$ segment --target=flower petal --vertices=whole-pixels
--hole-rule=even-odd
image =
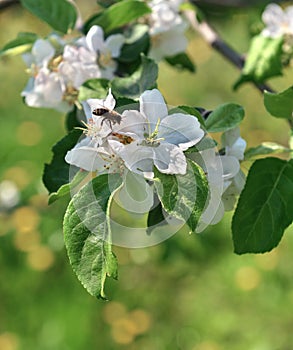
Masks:
[[[282,9],[279,5],[273,3],[268,5],[262,15],[262,19],[265,24],[269,26],[273,25],[273,26],[277,25],[278,26],[280,25],[283,19],[284,13]]]
[[[200,128],[200,124],[196,117],[180,113],[176,113],[166,117],[161,123],[159,129],[158,138],[164,138],[164,142],[172,144],[177,145],[183,150],[185,150],[194,145],[200,141],[204,135],[204,131]]]
[[[164,99],[161,93],[156,89],[152,89],[154,90],[148,90],[143,93],[140,97],[140,112],[144,114],[148,120],[151,125],[151,131],[152,133],[159,119],[163,120],[162,119],[167,116],[168,112]]]
[[[154,163],[158,170],[163,173],[170,174],[179,174],[184,175],[186,172],[187,164],[185,156],[182,150],[178,147],[174,145],[162,143],[158,147],[154,147]]]
[[[120,125],[116,124],[113,128],[113,132],[114,131],[121,134],[130,136],[137,140],[141,140],[144,139],[144,135],[147,131],[147,127],[146,120],[145,116],[140,113],[139,111],[133,110],[127,110],[122,113],[122,117]]]
[[[115,161],[113,157],[107,148],[103,147],[98,148],[93,146],[93,142],[87,137],[77,144],[72,150],[68,151],[65,157],[65,161],[70,164],[78,167],[87,171],[94,171],[103,172],[107,169],[107,172],[111,172],[111,167]]]
[[[220,156],[221,162],[222,162],[223,172],[223,178],[225,181],[231,179],[237,174],[240,169],[240,165],[238,159],[232,156]]]
[[[154,153],[152,147],[145,147],[140,145],[136,142],[132,142],[131,144],[126,145],[121,148],[121,143],[120,145],[120,149],[116,149],[116,144],[114,144],[112,140],[107,141],[113,149],[116,154],[123,159],[127,168],[135,173],[139,174],[143,174],[147,178],[153,178],[154,175],[153,170],[153,165]]]
[[[93,51],[97,52],[101,50],[103,51],[104,49],[105,44],[104,43],[104,34],[103,29],[99,26],[95,25],[91,27],[86,36],[86,42],[90,50]]]
[[[106,39],[105,43],[107,47],[107,49],[111,52],[111,56],[114,58],[115,58],[119,57],[121,49],[125,40],[124,36],[121,34],[114,34],[116,35],[111,35]]]
[[[149,211],[153,204],[154,195],[153,191],[153,187],[146,182],[145,178],[140,175],[127,171],[124,175],[124,184],[118,194],[119,204],[121,207],[128,211],[141,214]]]
[[[157,62],[161,61],[165,57],[172,56],[185,51],[187,47],[188,43],[187,39],[184,34],[182,30],[182,26],[173,28],[169,30],[158,34],[153,37],[151,49],[149,55],[152,58]]]
[[[51,58],[55,55],[55,50],[51,44],[47,40],[41,39],[37,39],[32,48],[32,53],[35,58],[35,63],[39,66],[46,66]]]

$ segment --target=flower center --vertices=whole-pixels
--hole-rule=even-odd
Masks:
[[[75,129],[79,129],[82,130],[85,135],[95,140],[96,139],[100,139],[100,135],[101,127],[100,127],[96,124],[92,118],[90,118],[88,124],[83,121],[81,121],[85,126],[85,128],[78,127]]]
[[[62,55],[58,55],[60,56],[54,57],[49,61],[48,65],[48,69],[51,71],[56,72],[58,71],[58,67],[60,63],[61,63],[63,59]]]
[[[148,135],[147,133],[144,134],[145,140],[144,139],[141,143],[142,146],[154,147],[158,147],[160,145],[160,141],[164,140],[164,138],[158,138],[158,136],[159,130],[158,130],[160,122],[160,118],[159,117],[155,128],[153,132],[150,131],[150,123],[149,126],[149,131]]]
[[[104,68],[108,66],[112,63],[112,59],[111,52],[109,51],[105,51],[107,52],[101,53],[99,55],[98,60],[98,64],[102,67]]]
[[[71,85],[67,85],[66,88],[66,89],[63,95],[63,100],[67,102],[71,105],[75,104],[77,100],[78,96],[79,93],[77,89]]]

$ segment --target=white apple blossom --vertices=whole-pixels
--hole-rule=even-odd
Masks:
[[[120,34],[116,34],[110,35],[105,41],[104,37],[104,33],[102,28],[96,25],[93,25],[87,34],[86,39],[85,37],[86,44],[90,51],[95,53],[97,55],[98,63],[101,69],[102,77],[110,80],[114,78],[114,73],[117,67],[117,63],[112,58],[118,58],[125,40],[124,36]]]
[[[239,127],[229,130],[222,135],[222,143],[225,148],[225,156],[221,156],[222,160],[226,157],[232,157],[238,161],[238,171],[232,176],[224,180],[224,192],[222,196],[222,200],[226,211],[234,210],[233,209],[235,205],[237,196],[239,196],[245,184],[245,176],[240,167],[239,161],[244,159],[244,153],[246,146],[246,141],[240,137],[240,130]]]
[[[262,15],[262,19],[266,26],[266,28],[262,30],[262,35],[269,37],[274,38],[284,35],[288,35],[293,36],[293,6],[289,6],[283,10],[279,5],[272,3],[267,6],[264,11]]]
[[[32,48],[31,52],[27,52],[22,55],[22,57],[24,61],[29,68],[36,67],[42,68],[43,67],[47,67],[50,60],[54,57],[55,53],[55,49],[49,40],[41,39],[37,39],[33,45]]]
[[[120,125],[114,125],[113,130],[120,135],[125,135],[127,142],[122,142],[122,148],[120,140],[110,140],[108,141],[116,152],[124,161],[127,168],[131,171],[139,174],[143,174],[146,178],[154,178],[153,165],[161,172],[167,174],[185,174],[187,165],[185,156],[183,152],[200,141],[204,135],[204,131],[200,128],[200,124],[196,117],[180,113],[168,115],[168,110],[162,95],[157,89],[145,91],[140,98],[140,111],[132,110],[127,110],[122,113],[122,120]]]
[[[151,39],[151,46],[149,56],[158,62],[165,57],[171,56],[185,51],[188,43],[184,33],[187,27],[187,23],[184,21],[179,12],[179,7],[183,0],[154,0],[149,3],[152,12],[149,18],[149,32]]]
[[[38,39],[34,44],[31,51],[23,55],[24,60],[32,77],[22,94],[25,98],[26,103],[30,106],[37,107],[53,108],[59,111],[70,111],[77,99],[79,87],[86,81],[95,78],[102,78],[113,79],[117,64],[113,59],[118,57],[122,46],[124,42],[124,37],[120,34],[111,35],[105,41],[102,28],[98,26],[93,26],[85,36],[65,42],[60,36],[52,35],[46,39]]]
[[[224,215],[225,211],[229,211],[233,210],[237,199],[243,188],[245,183],[245,174],[241,171],[239,160],[244,160],[244,151],[247,143],[240,136],[240,131],[238,127],[227,131],[222,136],[223,155],[221,155],[213,148],[190,154],[187,156],[192,159],[203,168],[207,176],[209,187],[209,198],[206,206],[202,214],[197,228],[197,232],[201,232],[209,225],[213,225],[219,222]]]
[[[64,92],[61,85],[60,80],[59,74],[55,72],[51,72],[46,68],[41,68],[35,78],[30,78],[25,88],[21,94],[25,98],[25,102],[28,106],[42,108],[51,108],[61,112],[67,112],[72,108],[63,98]]]
[[[86,137],[71,150],[67,154],[65,158],[66,162],[88,171],[107,172],[115,172],[120,168],[121,162],[110,146],[107,142],[107,137],[111,134],[112,130],[108,123],[103,121],[103,116],[98,116],[92,113],[93,110],[97,108],[103,108],[113,110],[115,106],[116,102],[112,94],[110,89],[106,99],[89,99],[82,103],[87,120],[85,124],[86,128],[83,129]]]

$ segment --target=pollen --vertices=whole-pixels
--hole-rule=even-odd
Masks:
[[[132,143],[135,140],[132,137],[125,135],[120,134],[115,132],[112,133],[113,136],[118,138],[120,143],[121,143],[125,145]]]

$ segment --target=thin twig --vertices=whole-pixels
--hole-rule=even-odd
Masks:
[[[192,27],[198,32],[199,32],[204,39],[209,45],[223,56],[230,62],[239,69],[242,70],[245,63],[245,58],[227,44],[209,24],[205,21],[200,21],[202,22],[197,21],[196,14],[192,11],[185,11],[185,15],[189,21]],[[266,84],[261,84],[253,82],[256,88],[262,93],[266,91],[273,93],[276,93],[271,87]],[[287,119],[287,120],[292,131],[293,129],[293,119]]]
[[[227,44],[209,24],[205,21],[198,22],[195,15],[193,11],[185,11],[185,15],[193,28],[201,34],[201,35],[209,45],[223,56],[235,66],[240,70],[244,67],[245,61],[244,57],[242,56],[236,51]],[[253,83],[259,91],[263,93],[264,91],[273,92],[275,91],[269,86],[265,84]]]
[[[0,10],[2,10],[12,6],[13,5],[19,4],[21,2],[18,0],[0,0]]]

